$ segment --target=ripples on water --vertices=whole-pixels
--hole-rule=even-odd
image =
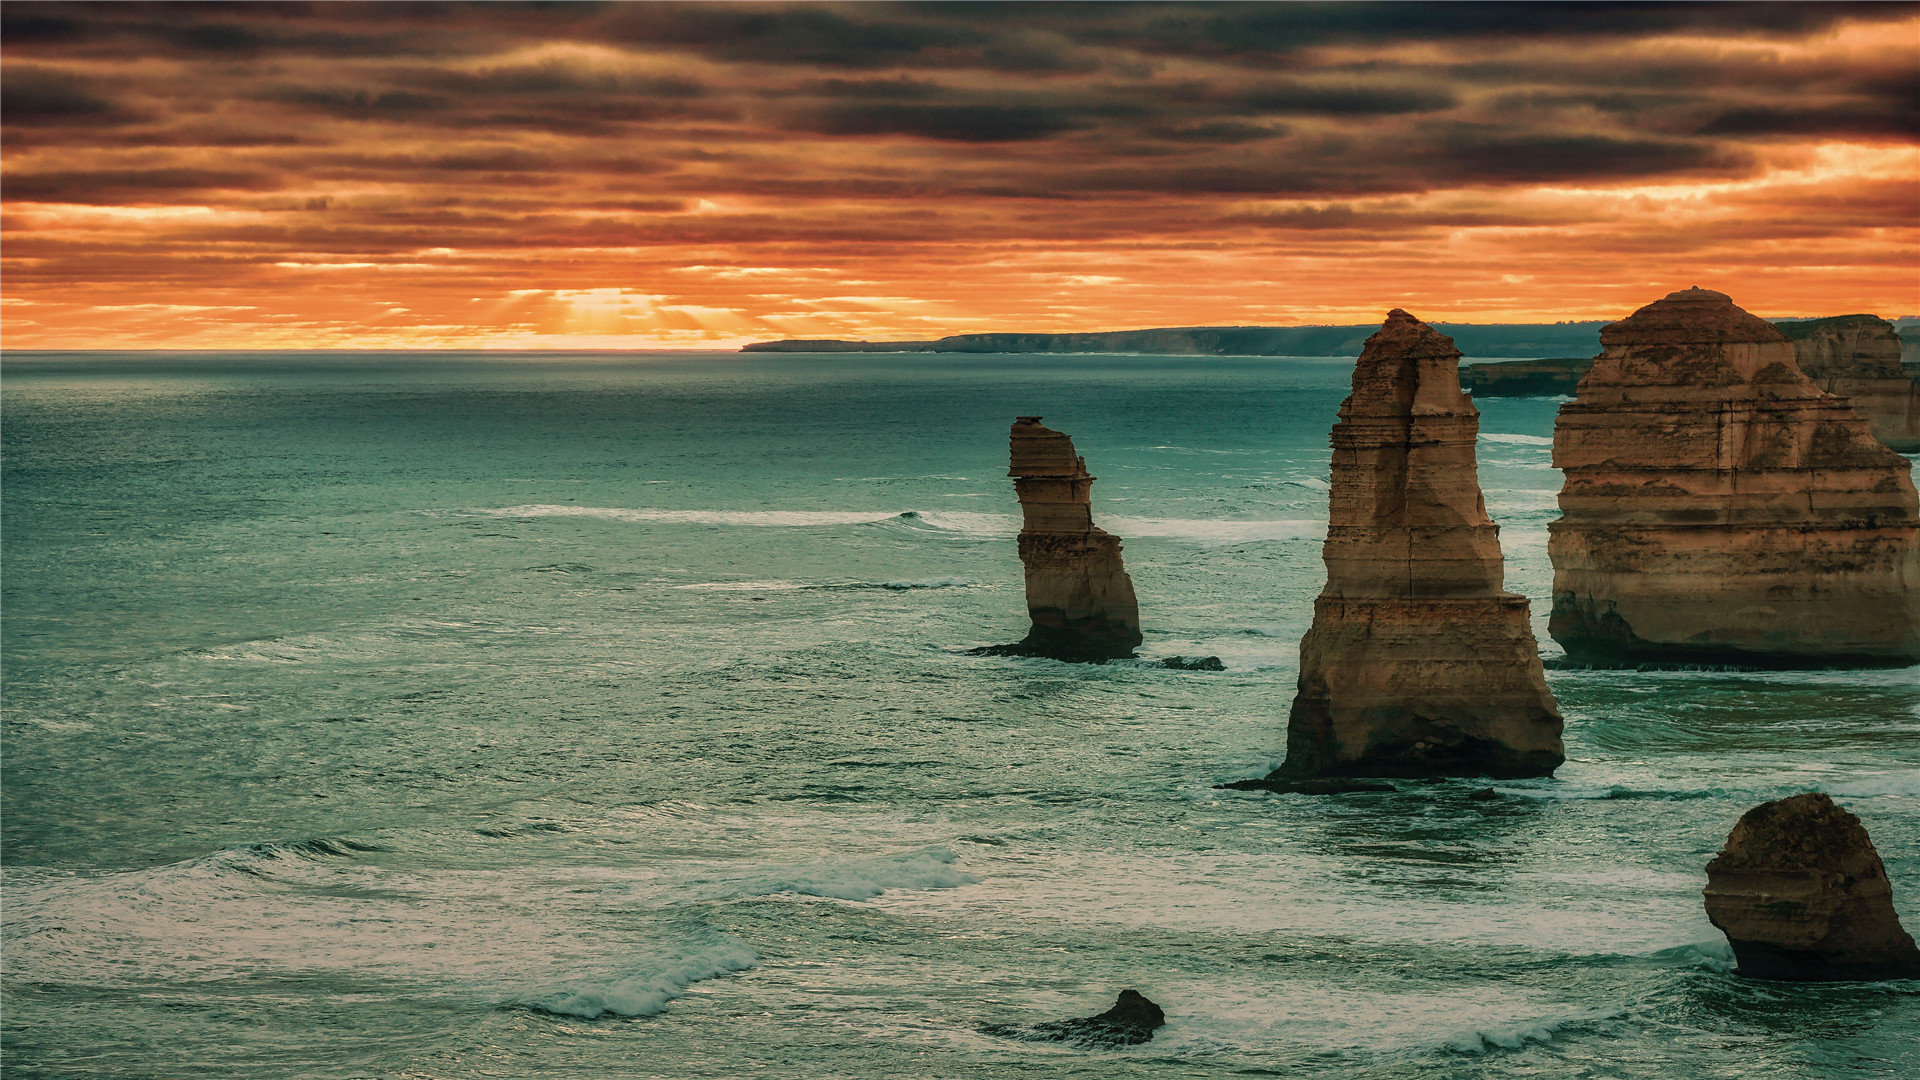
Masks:
[[[1472,802],[1465,780],[1320,800],[1212,790],[1272,768],[1321,566],[1327,434],[1349,367],[1340,361],[946,357],[262,358],[9,358],[5,382],[5,1045],[8,1076],[1501,1076],[1878,1077],[1913,1072],[1920,1013],[1914,983],[1797,987],[1742,982],[1700,905],[1704,866],[1742,810],[1814,786],[1858,812],[1880,846],[1910,928],[1920,917],[1920,692],[1913,673],[1549,672],[1568,718],[1569,761],[1556,780],[1498,784],[1499,800]],[[966,656],[1025,631],[1004,442],[1010,417],[1038,411],[1073,436],[1096,476],[1096,519],[1124,538],[1149,637],[1142,656],[1221,655],[1223,673]],[[1508,584],[1531,595],[1544,639],[1552,401],[1485,401],[1481,476],[1508,555]],[[1094,1052],[994,1039],[980,1027],[1098,1013],[1129,985],[1163,1005],[1171,1022],[1146,1046]]]

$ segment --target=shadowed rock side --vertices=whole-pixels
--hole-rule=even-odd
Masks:
[[[1795,365],[1794,347],[1776,328],[1733,305],[1727,295],[1698,288],[1672,294],[1603,330],[1603,351],[1556,423],[1553,459],[1565,478],[1548,546],[1555,574],[1550,630],[1575,663],[1604,666],[1694,662],[1769,667],[1901,665],[1920,660],[1920,519],[1908,461],[1879,443],[1846,401],[1821,391]]]
[[[1902,341],[1890,322],[1872,315],[1858,314],[1774,324],[1794,343],[1798,367],[1821,389],[1846,398],[1868,423],[1875,437],[1891,448],[1903,451],[1920,451],[1920,387],[1901,364]]]
[[[1075,661],[1099,661],[1130,657],[1142,640],[1135,592],[1122,563],[1120,540],[1091,524],[1090,487],[1095,478],[1088,474],[1069,437],[1042,425],[1039,417],[1019,417],[1011,429],[1011,472],[1023,513],[1023,526],[1017,541],[1025,573],[1025,589],[1032,627],[1023,642],[982,651],[1003,655],[1035,655]]]
[[[1763,804],[1747,812],[1731,832],[1722,851],[1707,867],[1706,911],[1713,924],[1728,936],[1742,976],[1764,979],[1813,981],[1920,978],[1920,951],[1899,923],[1884,866],[1859,820],[1822,793],[1809,793]]]
[[[1451,340],[1397,308],[1366,344],[1332,434],[1331,524],[1322,553],[1329,577],[1301,649],[1301,676],[1289,719],[1287,758],[1272,780],[1313,777],[1546,776],[1563,761],[1561,718],[1544,678],[1525,598],[1505,591],[1496,527],[1486,514],[1476,474],[1477,411],[1458,385],[1458,351]]]
[[[1132,989],[1121,992],[1114,1006],[1105,1013],[1090,1017],[1043,1023],[1027,1027],[1008,1025],[989,1025],[981,1030],[995,1036],[1025,1040],[1065,1042],[1088,1048],[1106,1048],[1141,1044],[1151,1040],[1155,1031],[1167,1022],[1161,1008]]]

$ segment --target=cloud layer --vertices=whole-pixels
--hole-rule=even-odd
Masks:
[[[1086,330],[1162,324],[1368,321],[1392,305],[1451,321],[1614,318],[1676,286],[1714,285],[1761,314],[1913,313],[1920,271],[1920,12],[1906,5],[1457,5],[53,4],[9,3],[1,14],[5,343],[15,347],[327,345],[697,345],[771,336],[914,337],[979,329]]]

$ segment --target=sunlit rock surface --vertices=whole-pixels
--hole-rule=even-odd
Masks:
[[[1793,344],[1771,325],[1735,306],[1725,294],[1695,288],[1671,295],[1602,330],[1603,349],[1573,402],[1561,406],[1555,432],[1554,463],[1565,473],[1560,518],[1549,528],[1555,592],[1549,630],[1574,662],[1592,664],[1701,663],[1767,667],[1898,665],[1920,660],[1920,520],[1908,461],[1876,440],[1848,403],[1824,392],[1796,367]]]
[[[1455,343],[1397,308],[1366,344],[1331,437],[1333,447],[1329,534],[1322,551],[1328,578],[1301,649],[1301,676],[1289,719],[1287,759],[1273,779],[1336,776],[1549,775],[1563,760],[1561,716],[1546,685],[1525,598],[1503,590],[1503,564],[1496,527],[1486,514],[1476,474],[1477,410],[1460,389]]]
[[[1122,562],[1120,540],[1093,525],[1090,510],[1091,477],[1068,436],[1044,426],[1038,417],[1018,417],[1010,434],[1011,468],[1024,519],[1018,541],[1032,630],[1022,642],[987,650],[1004,654],[1049,656],[1064,660],[1093,661],[1129,657],[1141,642],[1137,599]]]
[[[1708,865],[1705,904],[1709,919],[1727,935],[1736,957],[1738,974],[1754,978],[1816,981],[1920,977],[1920,951],[1899,922],[1884,866],[1859,820],[1822,793],[1809,793],[1763,804],[1745,813],[1728,837],[1723,851]]]
[[[1902,341],[1891,323],[1874,315],[1857,314],[1802,321],[1785,321],[1774,324],[1794,343],[1798,367],[1820,388],[1846,398],[1867,421],[1876,439],[1899,451],[1920,451],[1920,389],[1901,362]]]

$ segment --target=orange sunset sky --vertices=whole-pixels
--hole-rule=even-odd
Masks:
[[[917,338],[980,330],[1066,331],[1205,324],[1367,323],[1397,305],[1433,322],[1608,320],[1689,284],[1717,288],[1761,316],[1920,313],[1920,10],[1908,5],[877,5],[9,4],[4,5],[0,277],[7,348],[711,348],[776,337]]]

